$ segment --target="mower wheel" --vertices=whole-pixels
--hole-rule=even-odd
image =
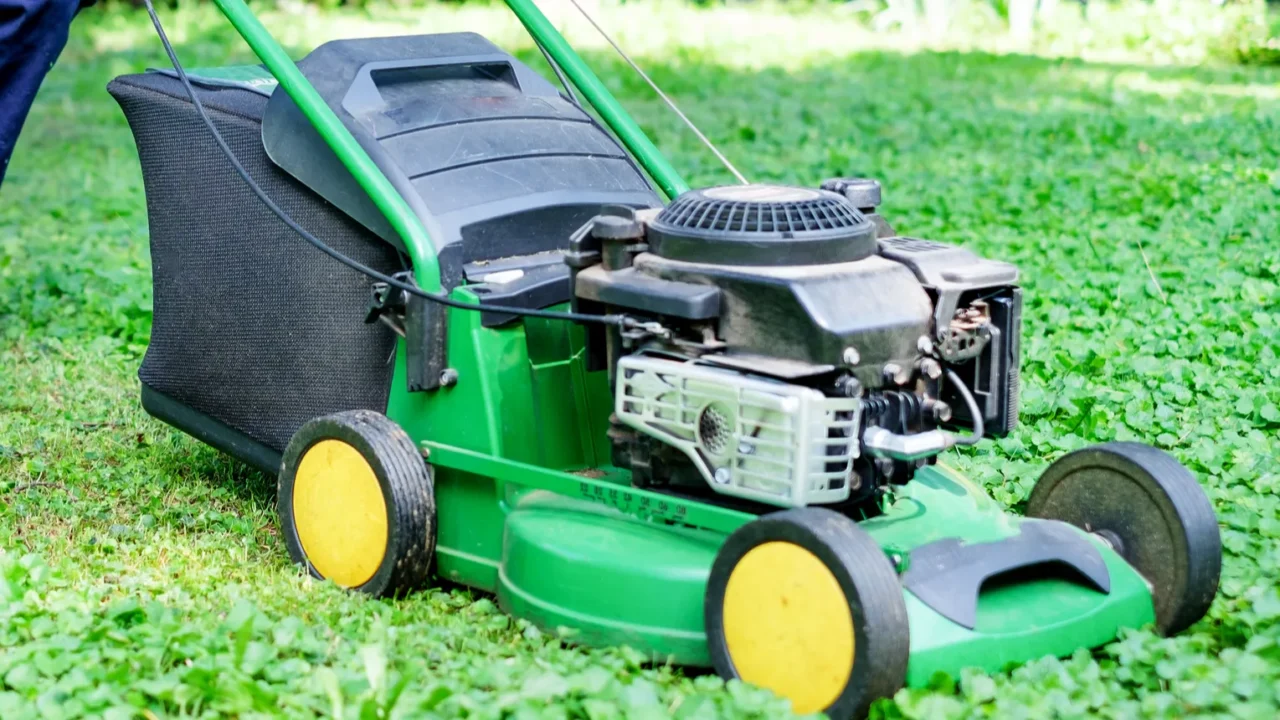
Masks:
[[[1118,442],[1097,445],[1069,453],[1051,464],[1033,488],[1026,510],[1027,516],[1065,521],[1104,539],[1150,583],[1152,590],[1157,627],[1162,634],[1172,636],[1203,618],[1218,590],[1222,553],[1219,527],[1210,501],[1192,474],[1167,452],[1143,444]]]
[[[827,509],[801,508],[765,515],[733,532],[718,552],[710,573],[705,605],[705,621],[710,655],[718,673],[725,679],[736,679],[769,689],[790,700],[796,713],[824,712],[834,720],[863,717],[876,699],[892,696],[904,684],[909,652],[908,621],[903,591],[893,565],[878,544],[850,518]]]
[[[278,510],[286,543],[293,561],[305,565],[313,576],[376,596],[395,595],[419,588],[426,583],[435,547],[436,516],[432,472],[406,433],[387,417],[372,411],[358,410],[327,415],[307,422],[297,431],[284,452],[278,487]]]

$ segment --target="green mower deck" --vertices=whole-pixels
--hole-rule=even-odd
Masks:
[[[756,516],[630,487],[629,473],[601,464],[608,451],[596,444],[604,435],[611,403],[604,377],[584,372],[582,354],[565,324],[529,323],[523,328],[496,331],[477,328],[477,315],[457,310],[453,330],[469,356],[462,372],[483,379],[473,385],[474,398],[458,387],[445,401],[418,402],[410,394],[395,396],[387,413],[424,447],[436,469],[435,490],[441,510],[436,564],[440,577],[496,593],[503,609],[551,631],[561,627],[591,645],[630,645],[660,662],[710,666],[702,613],[708,572],[725,537]],[[936,671],[957,675],[966,666],[994,670],[1047,655],[1064,655],[1113,640],[1121,628],[1140,628],[1154,621],[1150,590],[1143,578],[1100,539],[1091,539],[1112,575],[1109,595],[1056,573],[986,587],[977,600],[977,625],[971,629],[959,626],[906,592],[912,632],[908,685],[923,686]],[[905,486],[884,514],[860,523],[890,556],[907,559],[913,549],[946,539],[996,547],[1019,534],[1025,519],[1004,512],[980,489],[945,467],[930,467]],[[502,407],[502,417],[486,416],[485,407]],[[465,424],[435,419],[465,416]]]

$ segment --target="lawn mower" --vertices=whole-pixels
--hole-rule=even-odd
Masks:
[[[507,0],[554,71],[546,76],[476,33],[337,40],[320,45],[295,64],[240,0],[216,0],[263,64],[185,70],[147,3],[172,67],[118,77],[107,86],[127,117],[138,149],[147,202],[154,291],[153,335],[138,373],[146,412],[278,479],[278,514],[289,554],[313,576],[376,596],[398,596],[439,580],[493,593],[504,611],[586,646],[631,646],[655,661],[705,669],[775,691],[801,713],[861,717],[876,700],[971,666],[987,670],[1109,643],[1125,627],[1177,633],[1201,619],[1217,592],[1222,550],[1213,508],[1194,477],[1163,450],[1132,443],[1105,443],[1070,452],[1044,468],[1021,515],[1008,512],[938,457],[1017,427],[1023,293],[1017,268],[954,245],[898,233],[882,210],[880,182],[853,175],[800,186],[746,183],[691,189],[531,0]]]

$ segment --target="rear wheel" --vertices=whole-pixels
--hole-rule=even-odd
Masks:
[[[1177,634],[1204,617],[1218,589],[1222,553],[1219,528],[1211,503],[1191,473],[1166,452],[1143,444],[1118,442],[1098,445],[1069,453],[1053,463],[1038,480],[1030,496],[1026,511],[1027,516],[1060,520],[1102,537],[1151,584],[1158,629],[1165,635]]]
[[[873,701],[893,695],[904,684],[909,648],[908,624],[903,591],[893,566],[875,541],[847,517],[825,509],[803,508],[766,515],[740,528],[727,539],[713,563],[706,596],[705,617],[710,654],[718,674],[727,679],[736,679],[769,689],[790,700],[797,713],[824,712],[834,720],[864,716]]]
[[[299,429],[284,452],[278,487],[278,510],[287,547],[293,560],[307,567],[313,576],[377,596],[392,595],[417,589],[426,583],[435,544],[435,507],[431,471],[403,429],[381,414],[370,411],[356,410],[316,418]]]

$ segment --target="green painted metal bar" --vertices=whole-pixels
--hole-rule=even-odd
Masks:
[[[688,186],[675,169],[594,73],[540,10],[533,0],[505,0],[507,5],[516,15],[531,35],[542,45],[573,83],[670,199],[688,190]]]
[[[421,446],[429,451],[429,459],[432,465],[456,470],[598,503],[632,516],[657,522],[667,521],[728,534],[757,517],[751,514],[566,472],[537,466],[431,441],[422,441]]]
[[[217,6],[274,76],[386,218],[403,241],[412,261],[417,284],[426,292],[440,292],[441,288],[437,257],[425,227],[403,198],[301,72],[292,60],[242,0],[214,0]]]

